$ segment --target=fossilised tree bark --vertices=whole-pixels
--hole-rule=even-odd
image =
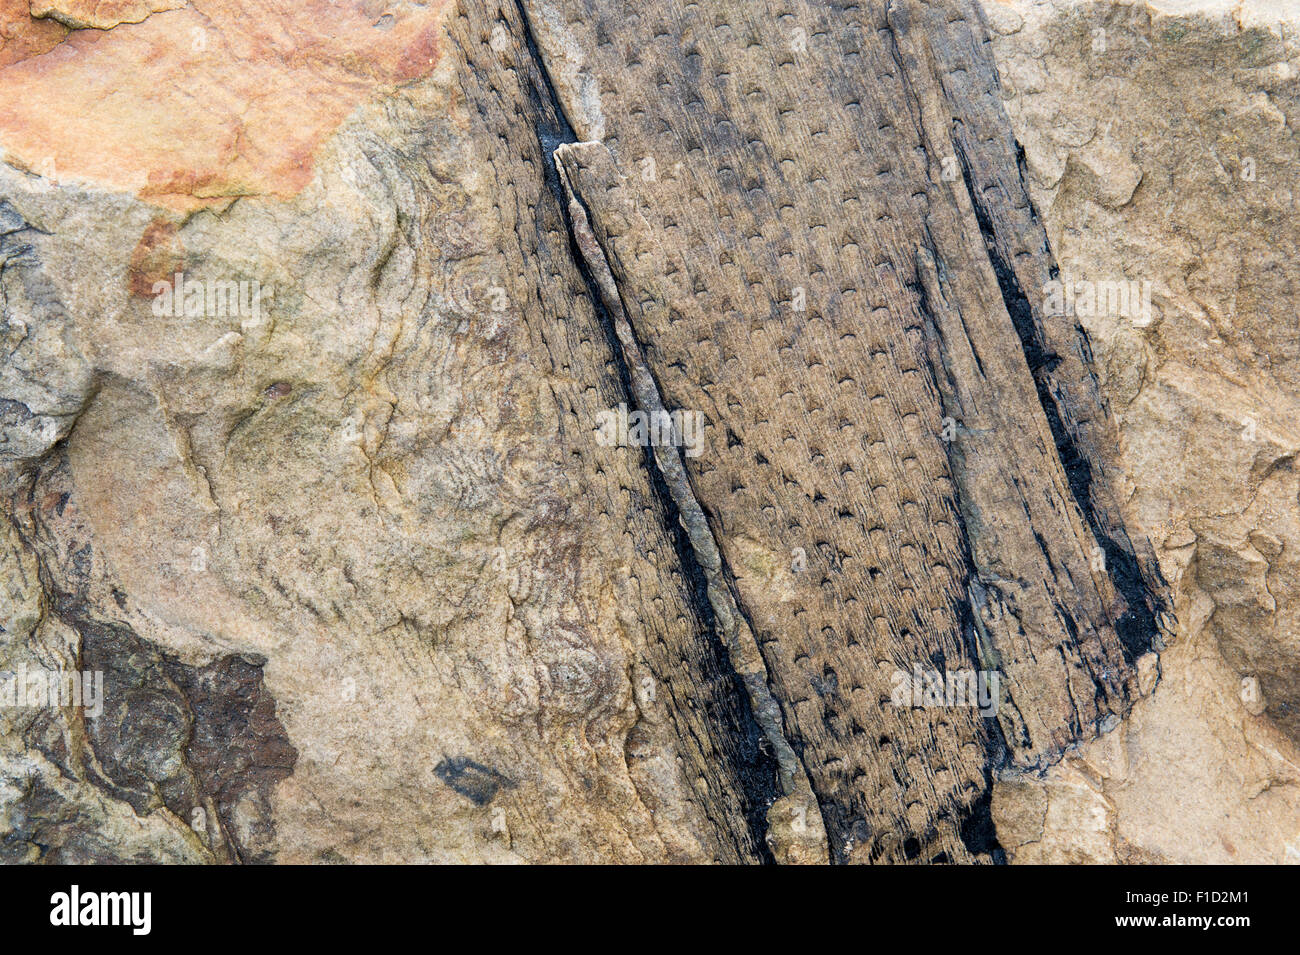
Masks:
[[[690,485],[721,552],[720,574],[756,635],[789,734],[822,809],[834,859],[967,858],[969,816],[985,796],[987,773],[1000,745],[1014,767],[1040,767],[1125,715],[1136,692],[1135,659],[1161,644],[1162,584],[1146,546],[1134,547],[1118,516],[1103,463],[1110,437],[1082,333],[1045,313],[1040,291],[1052,268],[1044,237],[1028,205],[974,9],[963,3],[696,4],[550,3],[540,0],[485,16],[523,33],[554,81],[549,89],[579,142],[555,152],[578,206],[570,221],[589,219],[595,242],[577,242],[592,274],[608,269],[606,308],[631,331],[621,336],[624,363],[653,377],[667,408],[704,410],[709,454],[684,461]],[[1007,680],[996,741],[974,711],[889,707],[891,675],[918,665],[1002,670]],[[805,555],[806,567],[787,574],[789,555]],[[944,418],[955,424],[955,440],[944,446]]]

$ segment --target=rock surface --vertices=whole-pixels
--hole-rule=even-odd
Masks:
[[[79,3],[0,0],[0,336],[0,445],[5,515],[0,550],[0,670],[103,671],[104,710],[0,708],[0,856],[7,861],[552,862],[808,862],[864,857],[872,836],[826,809],[879,810],[903,832],[934,829],[927,812],[988,802],[983,730],[956,719],[897,717],[897,777],[922,778],[928,795],[892,806],[891,757],[844,765],[818,726],[879,736],[875,678],[834,657],[843,594],[821,606],[804,592],[792,515],[811,526],[824,517],[815,452],[737,414],[820,393],[815,378],[853,360],[854,344],[800,340],[799,371],[767,396],[756,382],[781,340],[699,357],[691,326],[756,293],[789,303],[795,272],[742,244],[721,169],[667,143],[661,117],[694,114],[654,53],[631,41],[651,25],[548,3]],[[1026,765],[991,788],[996,836],[1013,861],[1285,861],[1298,856],[1296,633],[1288,611],[1300,545],[1293,404],[1300,402],[1293,300],[1294,36],[1260,4],[1212,10],[985,0],[1007,106],[1063,278],[1152,281],[1152,320],[1083,311],[1128,475],[1111,504],[1104,415],[1065,421],[1101,474],[1093,525],[1062,504],[973,541],[980,576],[1046,555],[1041,581],[1085,576],[1080,661],[1105,663],[1083,677],[1045,653],[1012,690],[1033,728]],[[923,296],[940,321],[1008,315],[980,231],[1040,312],[1050,261],[1011,164],[984,150],[975,102],[996,88],[946,79],[901,127],[946,143],[945,108],[969,120],[933,161],[901,159],[893,174],[933,177],[935,211],[894,210],[900,235],[927,221],[937,266],[900,241],[893,315]],[[962,411],[964,461],[1019,461],[1024,433],[1046,435],[1030,477],[1063,473],[1034,385],[1087,408],[1085,364],[1026,369],[1016,340],[970,323],[975,343],[1012,341],[1022,386],[935,396],[855,368],[893,396]],[[713,523],[686,521],[670,461],[593,442],[593,421],[637,395],[627,351],[606,324],[619,308],[650,347],[644,359],[672,407],[711,409],[707,441],[725,456],[680,462]],[[1126,652],[1115,633],[1128,597],[1073,539],[1128,523],[1140,562],[1144,526],[1176,591],[1181,639],[1160,657]],[[794,23],[710,22],[692,58],[711,57],[710,107],[735,120],[753,95],[724,77],[737,30],[822,76],[819,20],[802,6]],[[1001,501],[996,466],[950,471],[937,413],[902,421],[930,476],[926,508]],[[965,54],[918,14],[892,27],[918,89]],[[815,135],[798,154],[732,173],[850,187],[861,171],[832,169]],[[778,522],[726,456],[749,443],[785,467]],[[831,254],[809,290],[830,331],[853,294]],[[665,264],[657,238],[692,220],[708,223],[689,255]],[[846,202],[830,222],[870,250],[877,219]],[[963,155],[973,196],[957,180],[951,221],[941,159]],[[714,536],[732,579],[700,573],[700,535]],[[563,197],[580,203],[602,256],[588,257]],[[918,737],[930,731],[956,740],[936,771]],[[1092,699],[1094,679],[1115,698],[1065,724],[1075,698]],[[566,148],[567,198],[549,156],[565,138],[606,144]],[[686,312],[665,322],[653,305],[677,281]],[[876,466],[869,441],[832,462]],[[592,291],[601,266],[618,286],[613,301]],[[894,665],[888,628],[865,644]],[[935,841],[963,858],[965,831]],[[952,590],[966,593],[965,567],[951,560]],[[926,554],[959,554],[957,531]],[[875,343],[912,359],[911,339]],[[1039,622],[1018,653],[1034,660]],[[831,546],[803,552],[816,571]],[[1210,64],[1234,63],[1231,85]]]
[[[1294,314],[1300,279],[1293,214],[1300,185],[1296,132],[1300,119],[1300,16],[1291,4],[1262,2],[1079,3],[987,0],[985,7],[1011,116],[1064,279],[1085,282],[1150,282],[1150,312],[1081,311],[1120,430],[1131,512],[1149,532],[1177,598],[1181,643],[1161,657],[1161,684],[1121,728],[1042,780],[1000,786],[993,807],[1009,854],[1019,861],[1300,862],[1300,797],[1296,743],[1300,741],[1300,639],[1296,560],[1300,550],[1300,491],[1294,459],[1300,444],[1300,338]]]

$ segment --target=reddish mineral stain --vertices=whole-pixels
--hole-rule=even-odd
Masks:
[[[355,107],[430,73],[439,60],[442,24],[451,0],[434,0],[423,6],[399,0],[390,5],[370,0],[193,0],[186,8],[154,13],[139,23],[122,23],[109,29],[68,29],[49,19],[32,19],[27,0],[0,0],[0,145],[8,162],[66,181],[83,180],[136,194],[158,205],[183,212],[242,196],[292,197],[310,181],[317,149]]]
[[[151,297],[156,283],[160,281],[172,282],[175,273],[184,271],[184,258],[176,224],[159,216],[152,221],[133,250],[128,269],[130,291],[133,296]]]

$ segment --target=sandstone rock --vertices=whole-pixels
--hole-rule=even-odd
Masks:
[[[0,64],[0,98],[7,106],[0,118],[0,143],[11,163],[45,179],[46,183],[83,182],[131,194],[172,210],[220,207],[239,197],[296,195],[312,181],[316,155],[342,122],[360,105],[433,72],[441,53],[441,28],[448,2],[377,5],[363,1],[290,3],[270,15],[239,3],[148,0],[107,4],[57,0],[31,7],[8,0],[0,9]],[[99,27],[67,31],[62,24]],[[152,10],[140,23],[133,16]]]
[[[729,2],[712,10],[566,2],[293,3],[273,15],[239,0],[0,3],[0,342],[0,596],[0,672],[92,669],[105,676],[103,707],[0,708],[0,851],[6,861],[552,862],[973,861],[1000,857],[971,833],[989,812],[1013,861],[1283,860],[1295,840],[1295,633],[1288,616],[1299,542],[1286,308],[1295,243],[1285,227],[1295,55],[1271,23],[1126,6],[988,2],[1000,87],[974,9],[961,0],[866,10],[800,5],[793,22]],[[889,674],[920,659],[992,668],[1008,676],[998,732],[971,711],[892,705]],[[1081,315],[1097,355],[1048,303],[1049,239],[1067,276],[1152,280],[1152,316]],[[625,407],[701,410],[707,457],[599,442],[600,415]],[[1145,524],[1177,592],[1182,643],[1156,657],[1173,630]],[[1029,163],[1022,182],[1004,98]],[[1232,62],[1231,86],[1206,65]]]
[[[1000,67],[1032,61],[1048,79],[1037,89],[1016,88],[1007,102],[1063,275],[1082,280],[1151,282],[1151,314],[1083,314],[1107,391],[1119,419],[1133,515],[1150,532],[1178,600],[1183,642],[1160,659],[1161,684],[1110,741],[1084,746],[1080,760],[1095,765],[1104,746],[1119,748],[1122,768],[1097,770],[1087,777],[1118,861],[1281,862],[1296,858],[1297,679],[1300,637],[1293,615],[1300,492],[1293,466],[1297,443],[1296,238],[1290,212],[1298,184],[1293,128],[1297,117],[1295,10],[1286,4],[987,2],[984,7],[1024,20],[1023,28],[992,39]],[[1041,805],[1027,803],[1020,783],[994,800],[1015,861],[1067,861],[1080,848],[1065,817],[1043,826]],[[1067,768],[1048,773],[1038,800],[1078,802],[1078,775]]]
[[[33,18],[48,18],[73,29],[93,29],[108,30],[122,23],[138,23],[154,13],[183,8],[186,4],[185,0],[102,0],[32,0],[30,11]]]

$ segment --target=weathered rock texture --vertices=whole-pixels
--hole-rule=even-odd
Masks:
[[[1152,283],[1152,310],[1147,316],[1084,314],[1107,395],[1119,421],[1130,514],[1151,533],[1167,576],[1174,582],[1183,637],[1161,660],[1162,683],[1119,730],[1045,778],[1000,786],[993,805],[1004,847],[1019,861],[1300,862],[1300,761],[1297,757],[1300,656],[1296,555],[1300,553],[1300,490],[1295,469],[1300,395],[1296,292],[1300,284],[1294,211],[1300,184],[1296,132],[1300,117],[1300,20],[1293,4],[1260,2],[1061,3],[985,2],[1009,113],[1022,144],[1035,205],[1042,210],[1063,277],[1093,281],[1139,280]]]
[[[1144,9],[989,6],[993,37],[969,1],[656,3],[555,0],[299,4],[284,12],[233,2],[0,5],[0,303],[0,447],[4,500],[0,667],[103,671],[104,709],[0,709],[0,852],[6,860],[796,862],[1105,858],[1191,857],[1168,821],[1142,815],[1162,767],[1131,757],[1132,740],[1150,740],[1174,761],[1184,725],[1227,768],[1206,803],[1239,807],[1258,778],[1272,814],[1287,811],[1288,675],[1281,601],[1290,538],[1269,519],[1297,507],[1278,420],[1256,417],[1243,484],[1213,491],[1170,441],[1194,425],[1158,411],[1170,390],[1113,369],[1123,336],[1050,307],[1058,247],[1064,271],[1108,267],[1094,242],[1132,235],[1169,257],[1149,273],[1193,298],[1169,233],[1126,218],[1150,179],[1114,142],[1078,158],[1015,75],[1048,53],[1016,45],[1037,35],[1063,58],[1059,113],[1077,60],[1075,16],[1152,23]],[[1004,678],[999,712],[893,705],[891,675],[914,667],[997,669]],[[701,412],[705,449],[607,447],[596,439],[601,414],[619,406]],[[1159,556],[1199,591],[1180,590],[1191,638],[1156,662],[1174,618],[1143,524],[1194,538]],[[1198,705],[1197,690],[1237,671],[1258,681],[1267,707],[1244,735],[1226,705]],[[1253,309],[1240,360],[1286,362],[1280,317]],[[1226,582],[1251,553],[1262,562],[1259,593]],[[1266,840],[1204,825],[1255,859]],[[1134,452],[1135,426],[1161,436],[1152,462]],[[1102,819],[1086,846],[1079,813]],[[1282,201],[1260,193],[1253,222]],[[1079,321],[1103,344],[1097,366]],[[1173,656],[1180,682],[1155,684]],[[1099,99],[1072,104],[1084,126]],[[1122,408],[1123,442],[1105,406]]]

